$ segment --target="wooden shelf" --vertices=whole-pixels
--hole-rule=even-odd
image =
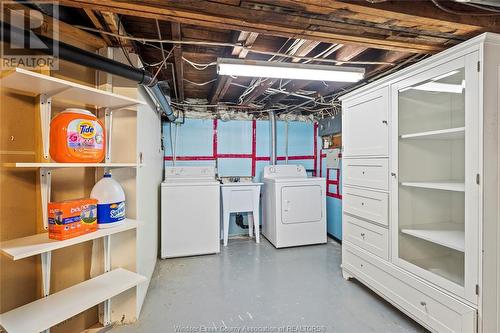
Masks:
[[[101,168],[136,168],[138,165],[135,163],[56,163],[5,163],[1,166],[12,168],[44,168],[49,169],[72,168],[98,167]]]
[[[415,133],[402,135],[399,137],[402,139],[411,139],[434,140],[448,140],[463,139],[465,136],[465,127],[459,127],[455,128],[431,131]]]
[[[455,181],[439,181],[435,182],[401,182],[400,184],[403,186],[423,188],[432,189],[445,190],[450,191],[465,192],[465,185],[463,182]]]
[[[17,68],[3,77],[1,81],[2,87],[13,89],[34,95],[40,95],[44,94],[57,100],[71,104],[74,103],[89,105],[97,107],[106,107],[114,109],[125,108],[140,104],[147,104],[141,101],[84,85],[38,73],[20,68]]]
[[[450,248],[461,252],[465,252],[465,234],[464,230],[459,228],[459,225],[451,223],[440,223],[436,224],[425,224],[418,228],[402,229],[401,232],[424,240]]]
[[[133,287],[146,280],[146,278],[138,274],[122,268],[118,268],[41,299],[7,312],[0,315],[0,324],[4,329],[10,333],[41,332],[96,305]]]
[[[13,260],[17,260],[66,247],[117,233],[136,228],[138,224],[137,220],[126,219],[124,223],[118,226],[110,228],[100,229],[94,232],[66,240],[53,240],[48,238],[48,233],[44,233],[6,241],[2,241],[0,244],[0,251],[11,259]]]

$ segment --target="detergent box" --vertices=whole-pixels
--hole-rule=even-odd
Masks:
[[[79,236],[97,230],[97,200],[88,198],[90,199],[81,199],[58,202],[49,202],[48,207],[49,239],[63,240]]]

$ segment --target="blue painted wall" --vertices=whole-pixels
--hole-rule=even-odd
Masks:
[[[178,127],[176,156],[213,156],[213,120],[186,119],[185,123]],[[252,121],[219,121],[217,128],[218,146],[218,154],[252,154]],[[314,155],[314,127],[312,123],[298,122],[288,122],[289,145],[289,156]],[[217,163],[218,171],[220,176],[251,176],[252,158],[218,158]],[[268,121],[256,121],[256,157],[269,157],[269,132]],[[285,122],[277,121],[277,142],[278,156],[285,156]],[[164,143],[166,156],[172,156],[170,141],[170,124],[164,123]],[[232,213],[229,231],[230,235],[246,234],[247,230],[239,228],[234,221],[235,217]],[[256,161],[255,181],[261,181],[264,166],[268,165],[269,161]],[[216,161],[177,161],[175,165],[213,165]],[[301,164],[307,169],[314,169],[314,160],[292,160],[288,164]],[[165,161],[165,165],[172,165],[172,161]],[[320,140],[318,140],[318,153],[320,148]],[[279,160],[280,164],[285,162]]]
[[[327,195],[326,203],[327,207],[327,232],[331,235],[340,240],[342,240],[342,200],[338,198],[332,197]],[[343,194],[342,193],[341,181],[342,179],[342,171],[340,168],[340,172],[338,193],[336,185],[328,185],[327,193]],[[326,161],[324,158],[322,161],[322,169],[321,167],[322,177],[327,177]],[[330,169],[330,176],[329,180],[337,180],[337,169]]]

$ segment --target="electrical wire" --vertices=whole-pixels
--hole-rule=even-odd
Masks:
[[[338,64],[347,64],[370,65],[384,65],[393,66],[394,62],[366,61],[341,61],[333,59],[328,59],[291,55],[283,53],[268,51],[261,51],[247,47],[241,44],[220,42],[198,41],[185,41],[162,39],[141,38],[125,35],[121,35],[105,31],[100,29],[96,29],[78,25],[75,27],[77,27],[83,30],[99,33],[130,40],[138,41],[145,45],[151,46],[160,49],[158,46],[154,46],[149,43],[163,43],[185,45],[203,45],[208,46],[231,47],[238,47],[243,49],[248,52],[257,54],[268,55],[273,57],[296,58],[300,60],[309,60],[319,62]]]
[[[478,16],[496,16],[500,15],[500,13],[475,13],[456,11],[446,7],[441,4],[440,4],[438,0],[431,0],[434,5],[438,8],[445,12],[456,15]]]
[[[183,56],[182,55],[182,60],[186,62],[194,68],[199,71],[204,70],[211,66],[216,66],[217,64],[217,62],[213,62],[204,64],[197,63],[188,59]]]
[[[467,2],[466,2],[462,4],[481,9],[487,11],[495,12],[496,13],[500,13],[500,11],[496,9],[481,5]]]
[[[214,82],[218,80],[216,79],[218,78],[210,80],[205,82],[199,83],[191,81],[185,78],[183,78],[184,81],[196,86],[204,86],[206,85]]]

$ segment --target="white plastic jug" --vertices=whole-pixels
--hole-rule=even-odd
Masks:
[[[106,228],[115,226],[123,223],[125,218],[125,194],[120,184],[110,176],[111,174],[106,173],[101,180],[98,181],[94,186],[91,192],[90,197],[98,200],[97,211],[97,222],[98,228]]]

